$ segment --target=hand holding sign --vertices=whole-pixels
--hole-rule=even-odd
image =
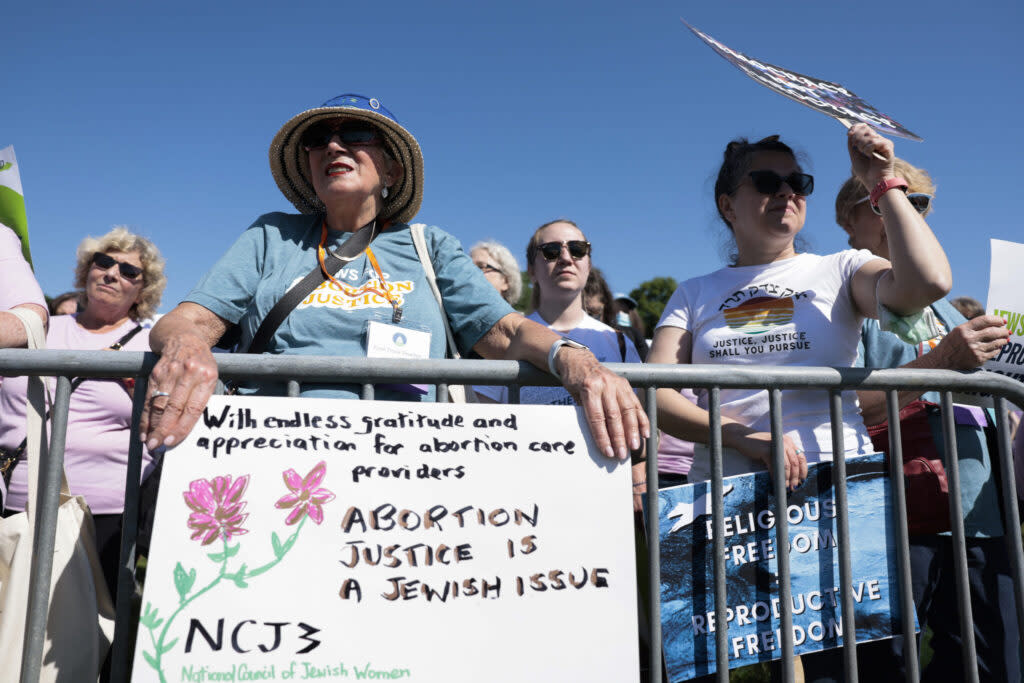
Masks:
[[[851,127],[848,131],[848,148],[850,156],[852,173],[869,189],[874,187],[883,179],[895,177],[894,163],[895,157],[893,143],[876,132],[865,124],[860,123]]]

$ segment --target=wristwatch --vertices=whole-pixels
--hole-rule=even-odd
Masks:
[[[548,353],[548,366],[550,373],[560,380],[562,379],[557,370],[555,364],[555,359],[558,352],[563,346],[567,346],[571,348],[590,351],[589,347],[566,337],[562,337],[552,344]]]

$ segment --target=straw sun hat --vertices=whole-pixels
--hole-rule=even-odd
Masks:
[[[418,142],[377,99],[354,94],[344,94],[329,100],[319,107],[304,111],[293,117],[282,126],[272,141],[269,152],[272,175],[285,197],[303,214],[324,213],[325,208],[315,192],[311,181],[308,154],[300,143],[302,136],[310,126],[321,120],[339,117],[364,120],[371,123],[383,133],[388,151],[404,168],[403,178],[390,188],[380,217],[384,220],[407,223],[416,215],[422,202],[423,182],[423,158]]]

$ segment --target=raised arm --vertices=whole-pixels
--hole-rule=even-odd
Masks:
[[[640,402],[626,380],[605,369],[589,351],[562,345],[555,357],[555,368],[564,386],[584,410],[596,445],[609,458],[629,459],[630,451],[639,449],[642,444],[641,437],[650,437],[649,423]],[[548,352],[560,336],[547,328],[530,320],[519,314],[508,314],[500,319],[473,348],[484,358],[526,361],[548,372]]]
[[[198,420],[215,388],[218,375],[211,349],[228,328],[228,322],[196,303],[184,302],[160,319],[152,330],[149,338],[152,350],[161,356],[150,377],[148,393],[140,423],[141,436],[149,450],[164,446],[171,447],[182,441]]]
[[[891,188],[878,198],[877,205],[882,213],[889,247],[889,261],[881,259],[867,263],[853,277],[853,296],[859,311],[866,317],[877,317],[878,302],[897,315],[914,314],[948,293],[952,285],[952,274],[945,253],[922,216],[914,209],[904,192]],[[853,173],[871,193],[883,183],[895,179],[893,143],[864,124],[857,124],[848,131],[848,149]],[[884,161],[875,157],[876,152]]]

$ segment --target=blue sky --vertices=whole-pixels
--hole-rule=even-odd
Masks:
[[[535,226],[557,217],[572,218],[584,229],[614,290],[627,290],[654,276],[692,277],[721,266],[724,229],[717,222],[710,188],[727,141],[778,133],[807,155],[817,182],[804,232],[814,252],[844,249],[846,237],[833,221],[833,195],[850,171],[842,125],[757,85],[689,34],[680,17],[738,51],[802,73],[839,82],[923,137],[924,143],[895,140],[897,153],[934,174],[939,189],[931,222],[953,263],[954,294],[987,297],[990,237],[1024,242],[1017,206],[1023,142],[1019,41],[1024,20],[1021,2],[904,2],[885,6],[798,0],[790,2],[477,2],[328,3],[324,2],[7,3],[0,33],[5,64],[0,105],[0,147],[14,145],[21,169],[37,278],[51,296],[70,289],[75,248],[81,239],[123,223],[154,240],[167,258],[169,283],[160,311],[171,309],[233,240],[262,212],[291,209],[270,176],[266,150],[275,131],[291,116],[345,91],[378,97],[421,142],[426,162],[425,200],[417,220],[442,226],[468,245],[495,237],[520,257]]]

